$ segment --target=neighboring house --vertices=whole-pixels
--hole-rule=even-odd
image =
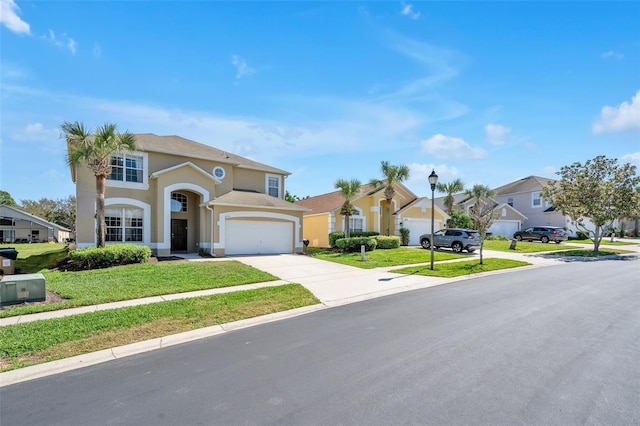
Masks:
[[[522,229],[533,226],[541,226],[546,225],[566,228],[570,236],[575,236],[577,228],[572,222],[570,218],[559,211],[556,211],[553,206],[546,202],[541,196],[542,189],[556,180],[535,176],[530,176],[494,189],[493,199],[497,202],[506,204],[514,208],[526,217],[522,225]],[[589,228],[593,228],[592,223],[587,220],[584,224]]]
[[[173,253],[205,251],[216,256],[244,254],[264,254],[302,252],[302,214],[306,208],[284,201],[285,178],[291,173],[178,136],[159,136],[152,134],[135,134],[138,152],[113,156],[111,160],[113,171],[107,180],[105,198],[106,244],[131,243],[149,246],[156,255],[163,256]],[[77,211],[76,238],[78,247],[95,246],[96,220],[96,200],[95,177],[87,167],[71,168],[72,179],[76,184]]]
[[[56,242],[64,242],[70,238],[71,231],[65,227],[52,223],[11,206],[4,205],[0,205],[0,243],[5,244],[21,243]]]
[[[340,190],[329,193],[308,198],[296,202],[297,205],[307,208],[303,217],[305,238],[309,240],[310,246],[317,247],[329,247],[328,233],[345,230],[345,218],[340,213],[344,200]],[[423,233],[430,232],[431,226],[431,199],[419,198],[403,185],[399,183],[394,186],[396,193],[392,201],[391,210],[390,235],[400,235],[399,228],[404,227],[410,229],[410,244],[419,245],[418,237]],[[350,231],[372,231],[384,234],[386,223],[386,201],[384,195],[384,188],[376,189],[367,184],[361,187],[361,195],[352,201],[356,213],[350,217]],[[435,207],[435,230],[442,228],[448,216],[442,209]]]
[[[486,230],[488,234],[504,236],[508,238],[512,238],[514,233],[522,229],[523,222],[528,218],[509,204],[497,202],[494,197],[489,198],[495,205],[494,210],[497,215],[490,227]],[[474,205],[475,201],[466,194],[458,194],[454,196],[454,207],[470,216],[470,208]],[[436,203],[442,203],[444,197],[436,199]]]

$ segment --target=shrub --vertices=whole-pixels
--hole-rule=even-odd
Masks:
[[[583,240],[590,239],[589,233],[585,231],[578,230],[577,232],[576,230],[576,238],[579,240]]]
[[[111,245],[104,248],[88,248],[73,251],[69,253],[70,261],[70,269],[77,270],[100,269],[114,266],[145,262],[151,257],[151,251],[149,247],[130,244],[120,244],[116,245]]]
[[[400,243],[401,239],[399,236],[375,236],[371,238],[377,241],[376,249],[395,249],[400,247]]]
[[[367,237],[355,237],[353,238],[343,238],[336,240],[336,247],[340,248],[343,251],[348,252],[361,251],[361,245],[365,245],[365,251],[372,251],[376,249],[377,243],[375,239]]]
[[[507,241],[510,239],[505,236],[499,235],[497,235],[486,236],[485,240],[498,241]]]
[[[401,244],[402,246],[406,246],[409,244],[410,238],[410,230],[402,227],[402,228],[399,229],[399,231],[401,235]]]
[[[334,232],[329,234],[329,246],[332,248],[336,247],[336,241],[339,239],[345,238],[345,232],[337,231],[339,232]],[[379,232],[369,231],[352,231],[350,234],[350,238],[364,237],[368,237],[375,236],[379,235]]]

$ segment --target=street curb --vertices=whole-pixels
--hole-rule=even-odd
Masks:
[[[311,313],[328,308],[323,303],[236,321],[229,323],[207,327],[185,332],[121,346],[36,365],[0,373],[0,388],[11,385],[44,377],[106,362],[142,353],[164,348],[245,328]]]

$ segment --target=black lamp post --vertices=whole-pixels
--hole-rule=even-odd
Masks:
[[[434,168],[428,178],[431,188],[432,193],[431,218],[431,230],[430,249],[430,253],[431,257],[430,262],[430,269],[434,271],[434,225],[435,227],[434,220],[434,208],[435,210],[434,201],[434,193],[438,179],[438,175],[436,174]]]

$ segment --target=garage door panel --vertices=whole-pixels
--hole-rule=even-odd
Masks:
[[[420,245],[419,237],[424,234],[429,234],[431,231],[431,220],[419,220],[413,219],[409,221],[405,220],[403,226],[409,230],[409,245]]]
[[[225,254],[231,255],[238,254],[268,254],[293,253],[293,222],[277,221],[239,220],[227,220],[225,224]]]

